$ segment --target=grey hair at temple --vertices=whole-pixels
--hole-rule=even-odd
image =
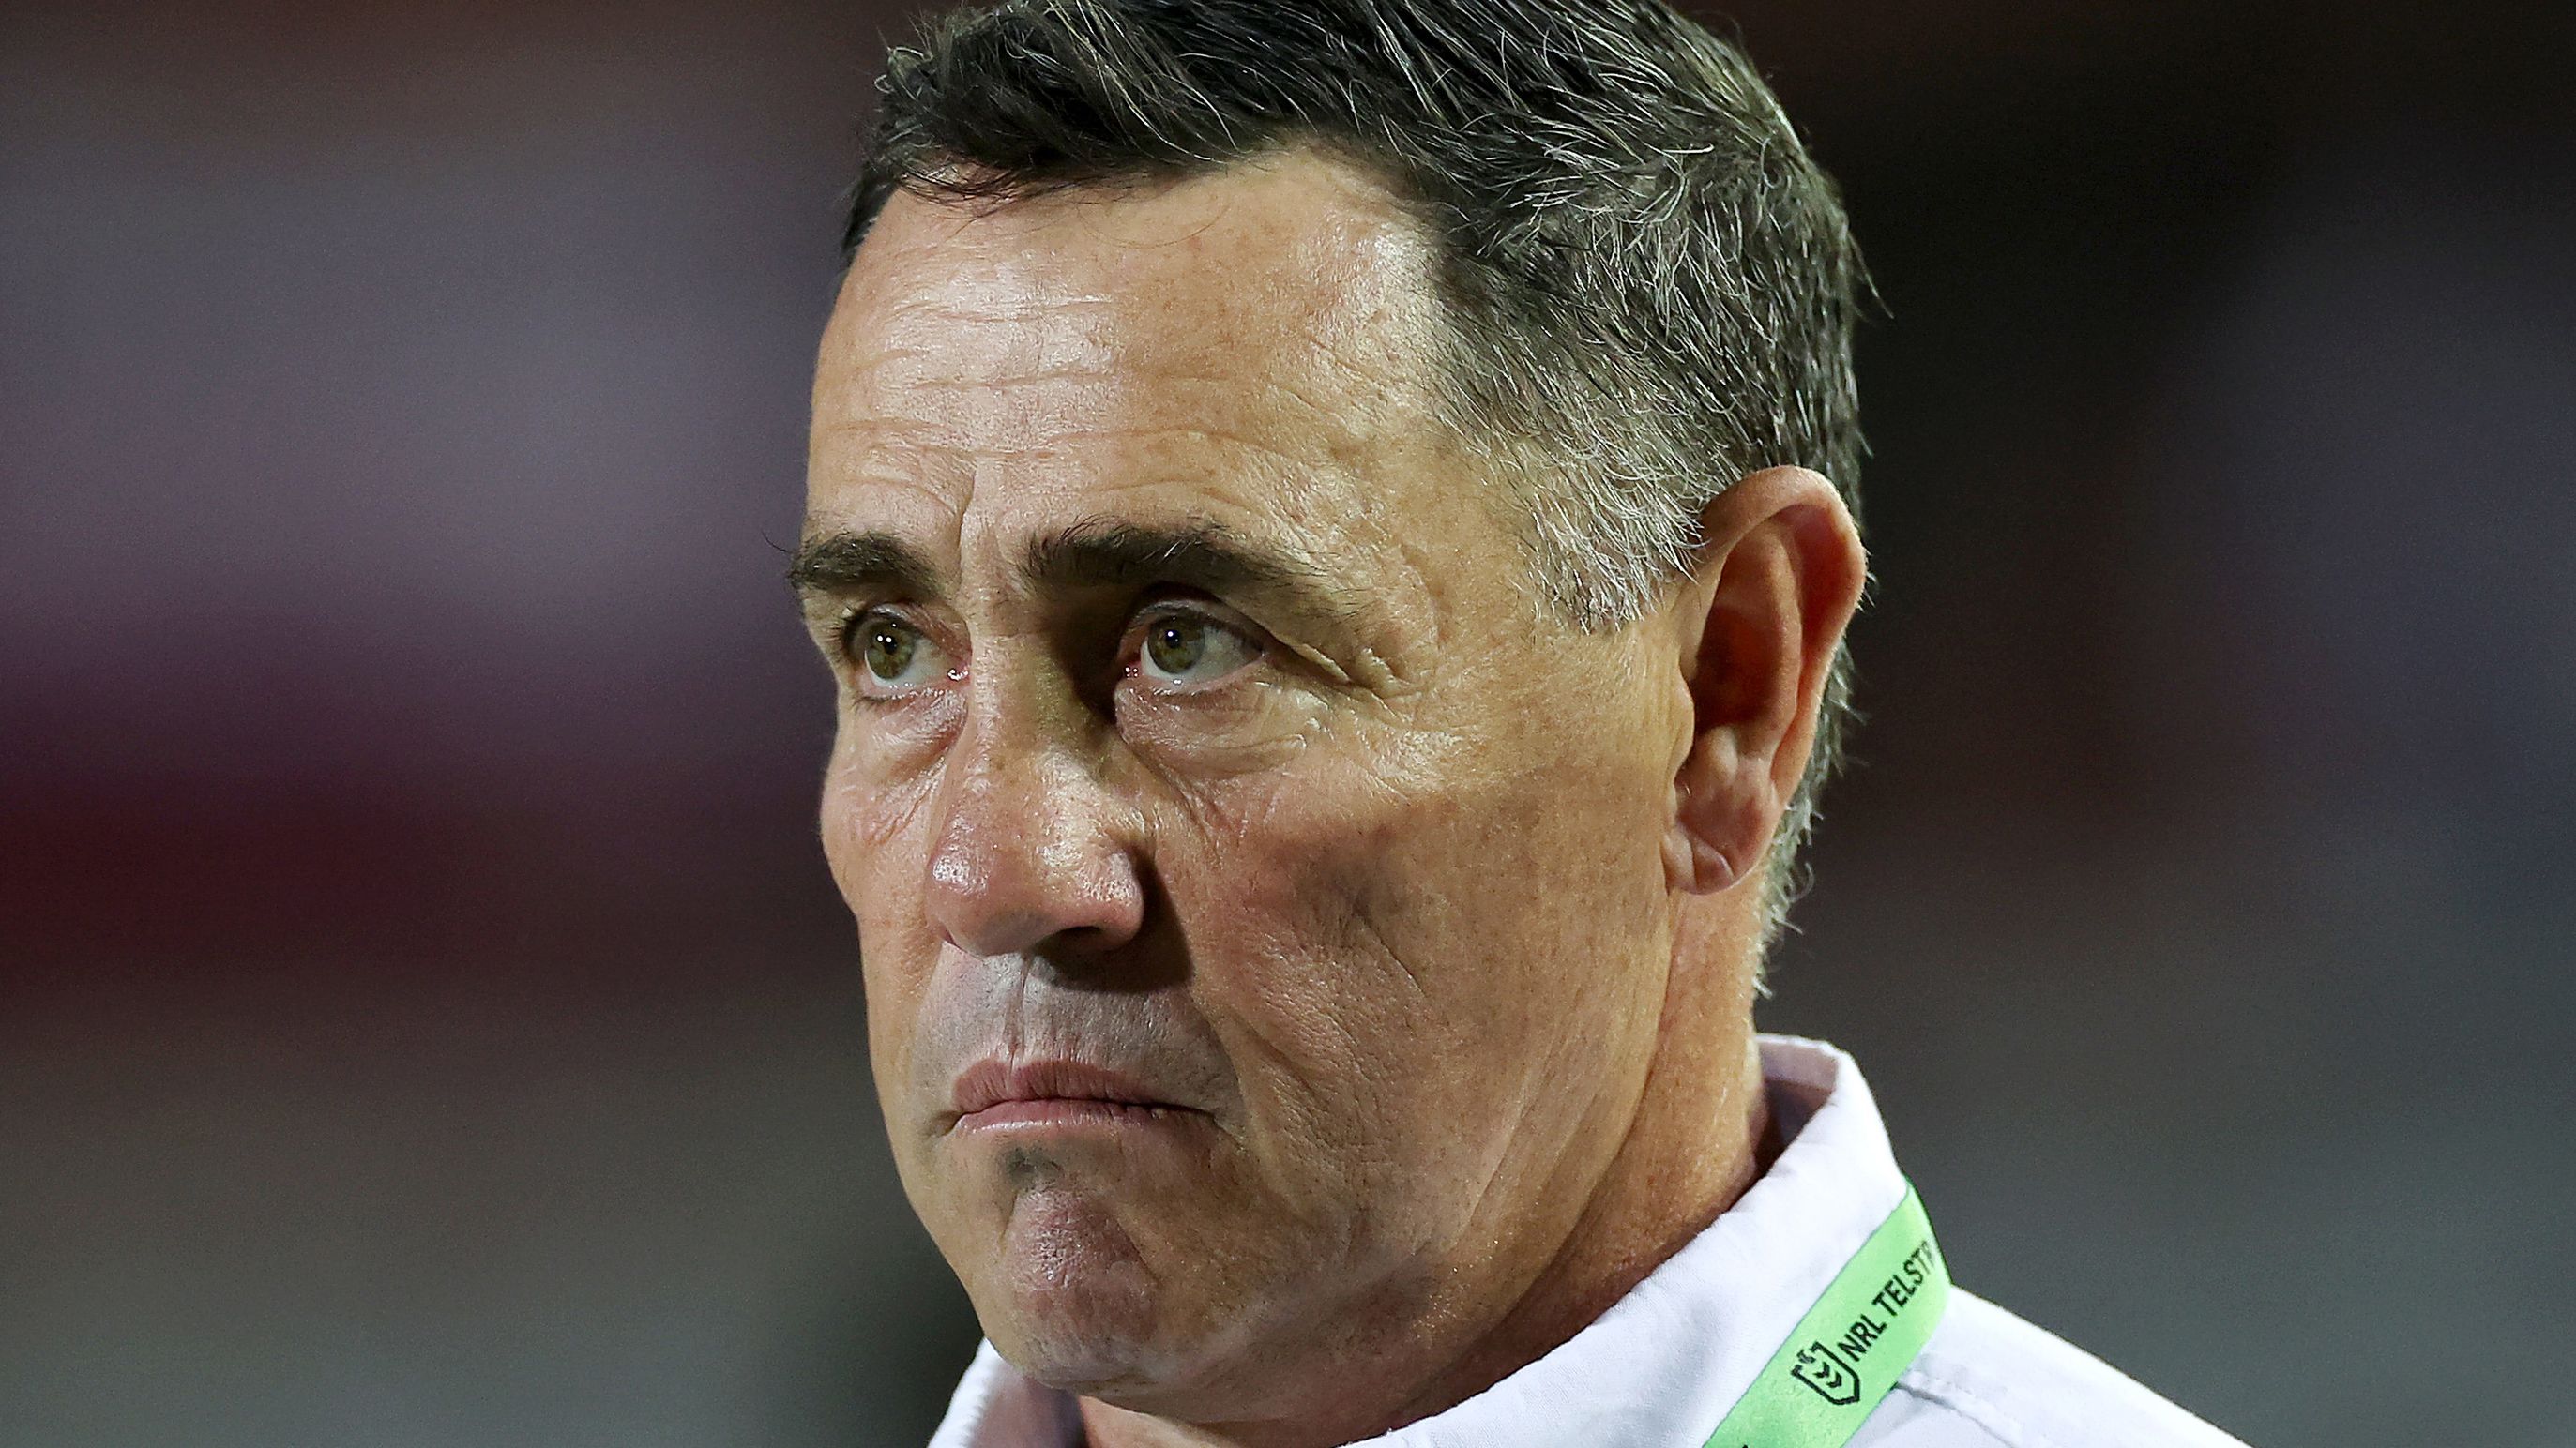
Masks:
[[[1858,516],[1859,433],[1851,335],[1869,286],[1838,197],[1745,55],[1657,0],[1009,0],[939,18],[916,44],[892,52],[844,241],[851,254],[896,189],[969,201],[1194,175],[1292,146],[1314,146],[1376,176],[1432,236],[1450,344],[1440,372],[1451,420],[1522,500],[1535,579],[1554,608],[1583,628],[1617,628],[1643,615],[1694,559],[1701,509],[1737,477],[1780,464],[1823,473]],[[1832,665],[1813,754],[1770,851],[1770,922],[1777,931],[1800,878],[1796,863],[1850,716],[1848,657]]]

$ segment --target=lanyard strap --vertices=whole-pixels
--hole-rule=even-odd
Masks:
[[[1932,1336],[1951,1294],[1949,1276],[1915,1191],[1909,1183],[1904,1198],[1837,1275],[1709,1439],[1703,1448],[1844,1448]]]

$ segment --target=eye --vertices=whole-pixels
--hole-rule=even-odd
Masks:
[[[874,697],[889,697],[910,692],[951,672],[945,654],[926,634],[898,616],[879,610],[868,610],[852,622],[848,635],[850,652],[856,658],[859,692]]]
[[[1262,649],[1243,632],[1198,611],[1174,609],[1149,613],[1144,620],[1132,673],[1159,685],[1187,689],[1214,684],[1259,658]]]

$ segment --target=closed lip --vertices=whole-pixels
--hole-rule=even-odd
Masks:
[[[1010,1063],[986,1058],[959,1074],[953,1089],[951,1127],[1104,1124],[1151,1121],[1169,1112],[1204,1113],[1165,1096],[1134,1076],[1084,1062],[1056,1059]]]

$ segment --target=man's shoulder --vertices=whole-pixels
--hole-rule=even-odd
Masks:
[[[2175,1405],[2100,1360],[1970,1293],[1955,1290],[1942,1324],[1926,1348],[1852,1443],[1852,1448],[2243,1448],[2239,1441]]]

